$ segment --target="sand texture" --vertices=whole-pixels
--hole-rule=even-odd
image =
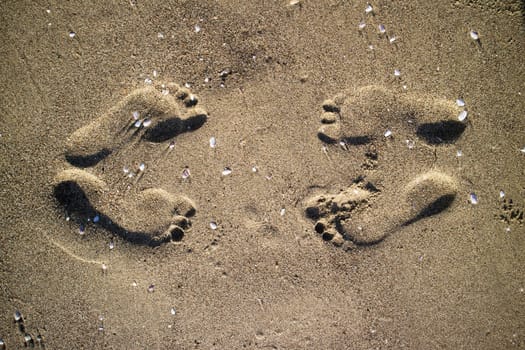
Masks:
[[[21,1],[0,1],[1,62],[0,107],[0,349],[494,349],[525,349],[525,5],[523,1],[351,1],[341,0],[209,1]]]

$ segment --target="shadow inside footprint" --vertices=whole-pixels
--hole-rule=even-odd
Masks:
[[[440,197],[433,202],[428,205],[419,212],[418,211],[417,215],[401,224],[400,225],[405,227],[410,225],[422,219],[436,215],[444,211],[450,207],[456,198],[456,194],[448,194]]]
[[[90,202],[86,194],[78,184],[74,181],[65,181],[55,185],[53,194],[59,204],[66,210],[68,214],[73,214],[79,222],[81,224],[86,222],[88,218],[92,218],[98,215],[99,221],[95,224],[114,234],[119,236],[128,241],[140,245],[157,246],[170,241],[181,241],[184,236],[184,231],[189,225],[189,221],[182,227],[172,225],[169,235],[161,236],[153,236],[149,233],[143,232],[135,232],[127,230],[114,222],[109,216],[96,210]],[[195,212],[191,212],[187,215],[191,216]]]
[[[85,168],[94,166],[112,153],[112,151],[107,149],[103,149],[98,152],[94,154],[85,156],[66,154],[65,157],[68,162],[72,165],[81,168]]]
[[[438,122],[430,123],[425,123],[418,126],[416,132],[417,136],[423,139],[429,144],[433,145],[448,144],[454,143],[462,134],[466,128],[465,124],[458,121],[450,120],[443,120]]]
[[[148,141],[158,143],[166,141],[188,131],[193,131],[200,128],[207,121],[207,115],[203,113],[199,113],[186,119],[172,118],[161,121],[151,128],[146,130],[142,137],[144,139]]]

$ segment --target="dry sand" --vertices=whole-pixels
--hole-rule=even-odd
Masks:
[[[373,11],[365,14],[366,1],[225,1],[130,1],[114,2],[1,1],[0,166],[1,195],[0,250],[0,337],[8,349],[24,348],[24,338],[38,348],[61,349],[525,349],[525,231],[523,227],[525,148],[524,1],[372,1]],[[469,112],[465,121],[457,120],[462,109]],[[134,110],[143,124],[133,127]],[[465,99],[466,107],[456,106],[457,98]],[[23,317],[16,323],[13,316],[17,309]],[[479,40],[471,39],[471,29],[479,33]]]

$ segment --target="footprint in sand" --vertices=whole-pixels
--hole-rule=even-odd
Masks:
[[[204,124],[207,118],[207,113],[196,106],[198,100],[188,89],[172,84],[158,89],[152,86],[133,91],[114,107],[89,124],[75,131],[68,140],[65,158],[74,168],[65,170],[56,175],[54,182],[54,195],[60,205],[82,225],[90,221],[117,235],[133,243],[154,246],[173,240],[178,241],[182,239],[185,231],[190,225],[190,218],[196,211],[194,203],[186,197],[173,194],[159,188],[140,189],[135,186],[128,186],[124,191],[113,185],[109,185],[107,179],[103,179],[105,171],[103,167],[100,176],[94,175],[97,171],[96,165],[108,158],[122,156],[124,149],[131,149],[139,143],[159,143],[171,140],[179,134],[197,129]],[[167,89],[175,91],[174,95],[168,93]]]
[[[352,185],[338,191],[324,191],[307,198],[304,204],[306,216],[315,222],[315,230],[327,241],[339,246],[347,247],[376,244],[395,232],[424,218],[441,213],[453,203],[457,192],[456,182],[453,178],[435,169],[436,147],[448,147],[462,135],[467,125],[457,120],[459,110],[454,103],[428,96],[404,93],[400,94],[379,86],[367,86],[349,94],[342,94],[324,102],[318,132],[319,139],[327,145],[362,158],[361,172]]]

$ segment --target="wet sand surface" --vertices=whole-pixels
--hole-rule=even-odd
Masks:
[[[525,349],[525,230],[523,226],[525,183],[525,68],[524,4],[520,1],[390,2],[341,1],[134,1],[75,3],[18,1],[1,3],[0,162],[0,337],[6,348],[93,349]]]

